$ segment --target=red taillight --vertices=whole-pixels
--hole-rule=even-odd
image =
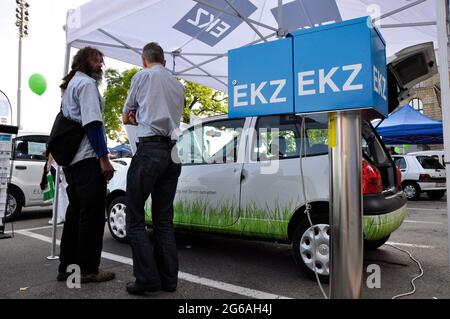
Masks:
[[[367,195],[368,194],[377,194],[382,193],[383,189],[381,175],[378,169],[372,165],[365,161],[363,161],[362,168],[363,190],[363,194]]]
[[[400,168],[396,166],[396,186],[399,188],[401,188],[402,177]]]
[[[420,174],[419,177],[419,181],[429,181],[431,180],[431,176],[428,174]]]

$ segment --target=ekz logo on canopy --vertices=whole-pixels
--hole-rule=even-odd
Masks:
[[[228,12],[234,12],[233,8],[225,4],[225,0],[208,0],[209,6],[203,5],[199,3],[192,8],[173,28],[183,33],[193,37],[206,44],[213,47],[241,24],[243,23],[243,19],[216,10],[211,7],[220,8]],[[296,0],[282,6],[283,27],[292,31],[301,28],[317,26],[342,21],[341,15],[337,6],[335,0]],[[235,0],[230,3],[239,13],[242,17],[249,18],[257,9],[254,4],[247,0]],[[279,23],[278,15],[279,11],[278,6],[270,10],[275,20]]]
[[[214,46],[244,22],[241,18],[235,17],[216,10],[208,6],[198,4],[193,7],[173,28],[188,35],[196,38],[200,41],[212,47]],[[248,0],[233,1],[232,4],[241,15],[247,18],[258,9]],[[213,6],[220,8],[223,8],[224,0],[209,0],[208,2]],[[233,13],[233,9],[227,6],[223,9]]]

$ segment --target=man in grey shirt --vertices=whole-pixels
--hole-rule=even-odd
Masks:
[[[133,77],[127,100],[123,109],[123,124],[137,125],[137,136],[138,140],[137,151],[133,158],[128,171],[126,197],[127,203],[126,214],[127,236],[132,247],[134,275],[136,280],[127,284],[126,288],[129,293],[138,295],[153,291],[161,290],[174,292],[177,285],[178,263],[173,223],[173,202],[181,169],[180,161],[172,159],[172,149],[176,144],[171,138],[174,131],[180,124],[184,102],[184,88],[169,71],[165,70],[165,62],[163,50],[157,43],[149,43],[143,48],[142,59],[144,68]],[[150,194],[152,202],[151,212],[155,238],[154,245],[150,240],[145,228],[145,216],[144,205]]]
[[[60,87],[63,91],[62,104],[62,111],[64,116],[81,124],[85,133],[77,152],[71,163],[63,171],[68,184],[67,191],[69,202],[61,240],[59,273],[57,277],[57,281],[65,281],[70,274],[67,270],[68,266],[75,264],[80,266],[82,283],[107,281],[114,279],[115,273],[98,269],[100,264],[105,220],[106,192],[106,181],[112,178],[114,170],[109,160],[102,114],[104,106],[98,88],[98,84],[102,78],[103,54],[95,48],[85,47],[77,52],[73,59],[71,72],[64,79]]]

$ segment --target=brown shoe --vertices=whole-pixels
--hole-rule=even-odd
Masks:
[[[96,274],[92,273],[88,274],[82,274],[81,277],[81,283],[98,282],[104,282],[112,280],[115,278],[115,273],[107,271],[101,270],[99,269],[98,273]]]

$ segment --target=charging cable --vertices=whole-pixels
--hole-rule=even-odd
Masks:
[[[309,203],[306,193],[305,182],[303,167],[303,160],[306,156],[306,152],[305,143],[304,139],[306,135],[306,127],[305,118],[303,115],[302,117],[300,135],[301,146],[300,155],[300,171],[302,188],[302,192],[305,204],[305,210],[304,212],[307,216],[310,226],[313,232],[313,242],[314,248],[316,248],[316,244],[314,228],[310,213],[312,207]],[[395,299],[407,296],[412,295],[416,292],[416,287],[414,283],[417,279],[421,278],[424,274],[423,268],[419,261],[414,258],[410,252],[389,244],[385,244],[385,245],[393,248],[403,252],[409,255],[410,259],[414,261],[418,265],[420,272],[418,275],[411,280],[411,285],[413,288],[413,290],[407,293],[397,295],[391,298]],[[329,299],[323,288],[322,284],[318,275],[316,265],[316,254],[314,251],[313,256],[313,268],[317,283],[324,298]]]
[[[305,209],[304,213],[306,214],[311,228],[313,233],[313,245],[315,250],[316,250],[317,245],[316,244],[315,234],[314,227],[310,214],[311,208],[312,208],[308,201],[306,193],[304,173],[303,170],[303,160],[306,156],[306,151],[304,137],[305,139],[306,127],[305,118],[303,115],[302,117],[300,135],[300,141],[301,145],[300,154],[300,171],[302,187],[302,191],[305,204]],[[324,299],[328,299],[328,297],[324,290],[321,282],[317,272],[316,263],[316,251],[312,253],[313,261],[313,268],[317,283],[322,294]]]
[[[394,299],[395,299],[407,296],[412,295],[416,292],[416,287],[414,283],[415,280],[423,276],[424,274],[423,268],[422,267],[419,261],[414,258],[410,252],[402,249],[390,244],[385,244],[385,245],[393,248],[408,254],[411,259],[412,260],[418,265],[420,272],[420,274],[415,277],[411,280],[411,284],[413,288],[413,290],[407,293],[397,295],[391,298]]]

